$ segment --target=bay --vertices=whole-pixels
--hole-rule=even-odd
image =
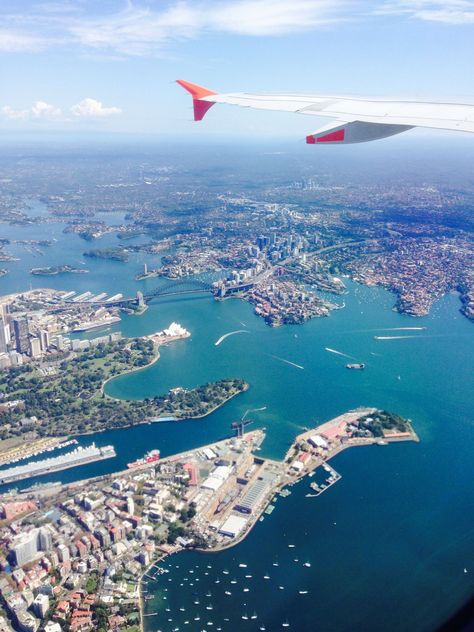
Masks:
[[[228,436],[231,423],[247,410],[267,406],[266,410],[251,415],[255,426],[268,428],[262,455],[280,459],[295,436],[304,426],[312,426],[358,405],[374,405],[411,417],[422,443],[353,449],[340,455],[331,462],[344,478],[319,498],[307,499],[308,480],[293,488],[292,496],[277,501],[276,510],[238,547],[216,555],[185,552],[166,561],[172,571],[156,583],[156,596],[145,604],[150,613],[166,600],[172,612],[172,625],[164,614],[145,618],[147,631],[181,626],[190,616],[194,593],[181,586],[184,572],[199,564],[201,604],[207,591],[212,590],[213,623],[229,630],[279,629],[287,618],[293,630],[429,630],[460,606],[474,592],[472,456],[474,446],[472,411],[474,407],[472,324],[460,315],[458,298],[451,294],[437,303],[428,317],[414,320],[391,311],[395,297],[380,288],[366,288],[349,282],[345,308],[301,326],[271,329],[253,315],[251,306],[236,299],[218,303],[210,298],[163,299],[153,302],[143,316],[126,316],[117,327],[126,335],[143,335],[161,329],[175,319],[192,332],[191,338],[162,348],[159,362],[145,370],[116,379],[107,386],[108,395],[136,399],[159,394],[178,384],[187,388],[222,377],[241,377],[250,383],[251,389],[205,419],[139,426],[80,438],[80,443],[114,444],[117,458],[51,475],[50,480],[70,481],[117,470],[155,446],[166,455]],[[9,264],[10,274],[0,280],[2,294],[32,285],[128,294],[144,287],[154,287],[161,282],[152,278],[144,284],[132,280],[144,260],[134,256],[129,263],[87,260],[88,276],[29,277],[26,268],[41,265],[39,257],[21,252],[22,261]],[[73,235],[62,236],[60,224],[31,228],[5,227],[18,235],[57,234],[58,241],[48,252],[48,263],[75,263],[90,246]],[[240,560],[249,564],[249,593],[243,593],[242,571],[231,597],[225,594],[223,569],[237,574]],[[409,326],[427,327],[409,339],[376,341],[373,335],[392,335],[382,330]],[[346,359],[324,350],[328,346],[368,364],[363,373],[344,369]],[[222,334],[244,328],[250,332],[229,337],[216,347],[214,343]],[[240,617],[248,610],[249,617],[255,609],[259,619],[244,621]],[[97,246],[115,242],[113,237],[105,237]],[[300,370],[283,359],[305,367]],[[262,580],[268,570],[272,580]],[[171,590],[164,594],[165,581]]]

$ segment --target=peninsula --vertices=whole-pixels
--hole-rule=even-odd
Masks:
[[[240,379],[228,378],[205,384],[188,390],[178,386],[165,394],[142,400],[122,400],[108,397],[103,387],[109,380],[132,371],[145,369],[158,360],[160,347],[188,337],[189,333],[177,323],[172,323],[167,329],[144,337],[125,339],[118,333],[113,333],[90,340],[75,340],[72,353],[65,353],[54,361],[50,362],[47,370],[34,364],[25,364],[3,372],[0,376],[0,439],[8,439],[19,434],[28,442],[41,437],[73,436],[115,428],[121,428],[140,423],[165,420],[175,420],[204,417],[230,399],[248,388],[248,384]]]
[[[329,475],[326,484],[309,486],[316,496],[341,478],[326,462],[343,450],[352,447],[398,441],[419,441],[409,421],[390,413],[373,408],[361,408],[341,415],[296,437],[282,462],[264,458],[257,454],[266,434],[262,429],[243,435],[243,428],[238,428],[236,436],[159,460],[145,458],[142,463],[122,472],[66,485],[53,484],[32,488],[25,493],[4,495],[1,507],[4,519],[0,531],[4,559],[14,568],[14,573],[0,573],[0,590],[5,608],[17,629],[23,629],[27,622],[32,630],[37,628],[36,607],[20,598],[21,592],[40,586],[39,598],[44,604],[43,623],[58,621],[74,630],[80,622],[100,628],[120,619],[124,627],[138,629],[140,618],[147,615],[142,598],[149,584],[156,581],[163,571],[158,564],[166,555],[188,548],[216,551],[235,545],[247,535],[258,520],[273,510],[272,498],[290,493],[287,488],[322,466]]]

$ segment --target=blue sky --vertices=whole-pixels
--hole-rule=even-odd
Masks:
[[[193,123],[190,99],[173,81],[180,77],[220,91],[251,91],[447,97],[474,96],[474,0],[132,0],[79,0],[71,1],[1,0],[0,13],[0,129],[13,131],[40,130],[88,131],[186,135],[204,137],[216,135],[255,134],[304,136],[328,120],[315,121],[299,115],[258,112],[224,106],[212,108],[204,123]]]

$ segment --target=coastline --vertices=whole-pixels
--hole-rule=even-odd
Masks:
[[[302,472],[278,481],[269,489],[263,500],[248,521],[248,525],[239,535],[220,545],[209,548],[196,547],[190,550],[208,554],[215,554],[235,547],[240,544],[249,536],[267,508],[271,503],[276,494],[280,493],[286,488],[291,487],[313,473],[319,468],[330,462],[336,456],[349,448],[373,445],[386,445],[393,443],[412,441],[419,443],[420,439],[413,428],[411,422],[407,420],[408,431],[385,437],[361,437],[350,439],[345,443],[336,445],[323,457],[316,459],[310,468],[305,468]],[[145,613],[145,601],[142,596],[142,581],[151,569],[168,556],[178,552],[182,552],[187,549],[183,547],[166,553],[160,549],[160,555],[153,559],[140,577],[139,600],[140,626],[142,632],[146,632],[144,621],[145,616],[150,616]],[[265,464],[269,464],[282,469],[301,438],[309,433],[314,433],[325,424],[319,426],[297,436],[282,460],[278,461],[271,459],[261,459]],[[352,412],[361,416],[368,410],[358,409]],[[330,424],[344,415],[325,423]],[[202,448],[215,446],[216,442]],[[180,455],[166,458],[178,459]]]

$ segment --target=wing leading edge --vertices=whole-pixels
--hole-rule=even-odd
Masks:
[[[421,127],[474,133],[474,104],[408,100],[382,99],[372,99],[351,97],[309,95],[273,95],[242,93],[218,93],[198,85],[182,80],[176,81],[190,93],[193,99],[194,120],[202,120],[207,111],[216,103],[221,103],[259,109],[290,112],[316,116],[329,117],[336,120],[306,137],[307,144],[350,144],[370,141],[395,135],[416,127]]]

